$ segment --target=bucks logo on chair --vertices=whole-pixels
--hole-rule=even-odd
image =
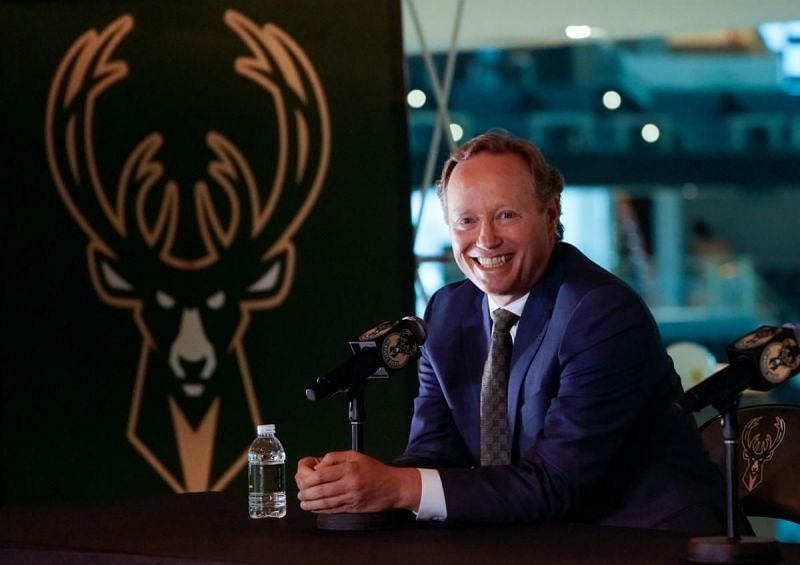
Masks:
[[[302,46],[276,24],[253,21],[237,10],[220,13],[218,33],[232,33],[241,43],[241,55],[227,65],[231,75],[214,80],[251,82],[246,93],[256,97],[253,101],[229,100],[227,104],[262,104],[264,113],[274,112],[274,130],[265,130],[263,146],[273,152],[271,178],[256,174],[254,164],[264,161],[264,155],[245,153],[225,130],[210,128],[191,142],[205,145],[209,160],[190,179],[172,174],[164,156],[190,137],[172,138],[160,129],[159,116],[154,114],[143,135],[117,163],[95,141],[105,125],[101,102],[123,90],[131,74],[166,72],[161,68],[135,68],[121,55],[127,43],[146,40],[129,13],[81,34],[65,53],[52,80],[47,102],[45,131],[47,158],[54,185],[70,214],[87,237],[86,260],[95,292],[108,307],[128,310],[141,335],[141,342],[123,345],[140,351],[127,425],[127,439],[162,479],[176,492],[223,489],[243,467],[253,427],[262,421],[243,339],[254,311],[280,308],[292,289],[298,255],[293,239],[313,209],[325,181],[331,146],[331,128],[324,88]],[[187,83],[185,97],[200,95],[203,89]]]

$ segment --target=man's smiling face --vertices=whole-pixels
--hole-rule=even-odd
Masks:
[[[539,279],[547,266],[556,238],[555,233],[558,217],[558,203],[554,198],[543,207],[535,195],[531,173],[524,159],[515,153],[498,154],[480,153],[456,165],[446,186],[445,213],[450,230],[454,257],[460,269],[470,280],[502,306],[525,294]]]

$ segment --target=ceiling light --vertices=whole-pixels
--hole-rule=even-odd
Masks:
[[[602,97],[602,102],[605,107],[610,110],[614,110],[618,109],[621,105],[621,96],[618,92],[613,90],[609,90],[604,93]]]
[[[464,132],[463,127],[456,123],[451,123],[449,127],[453,140],[457,142],[463,138]]]
[[[592,36],[592,28],[587,25],[570,25],[565,28],[565,35],[569,38],[575,40],[585,39]]]
[[[426,100],[426,94],[422,90],[418,89],[412,89],[407,95],[407,102],[410,107],[415,108],[421,108],[425,104]]]
[[[659,139],[660,135],[660,130],[656,125],[651,123],[646,123],[641,129],[641,136],[644,141],[648,143],[654,143]]]

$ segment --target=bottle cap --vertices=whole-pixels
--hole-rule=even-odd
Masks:
[[[274,424],[263,424],[257,426],[257,434],[261,435],[264,434],[272,432],[274,433],[276,428]]]

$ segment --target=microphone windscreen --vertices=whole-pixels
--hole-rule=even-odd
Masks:
[[[410,328],[415,338],[418,345],[423,345],[427,337],[427,328],[424,320],[416,316],[407,316],[402,318],[402,320],[408,322]]]

